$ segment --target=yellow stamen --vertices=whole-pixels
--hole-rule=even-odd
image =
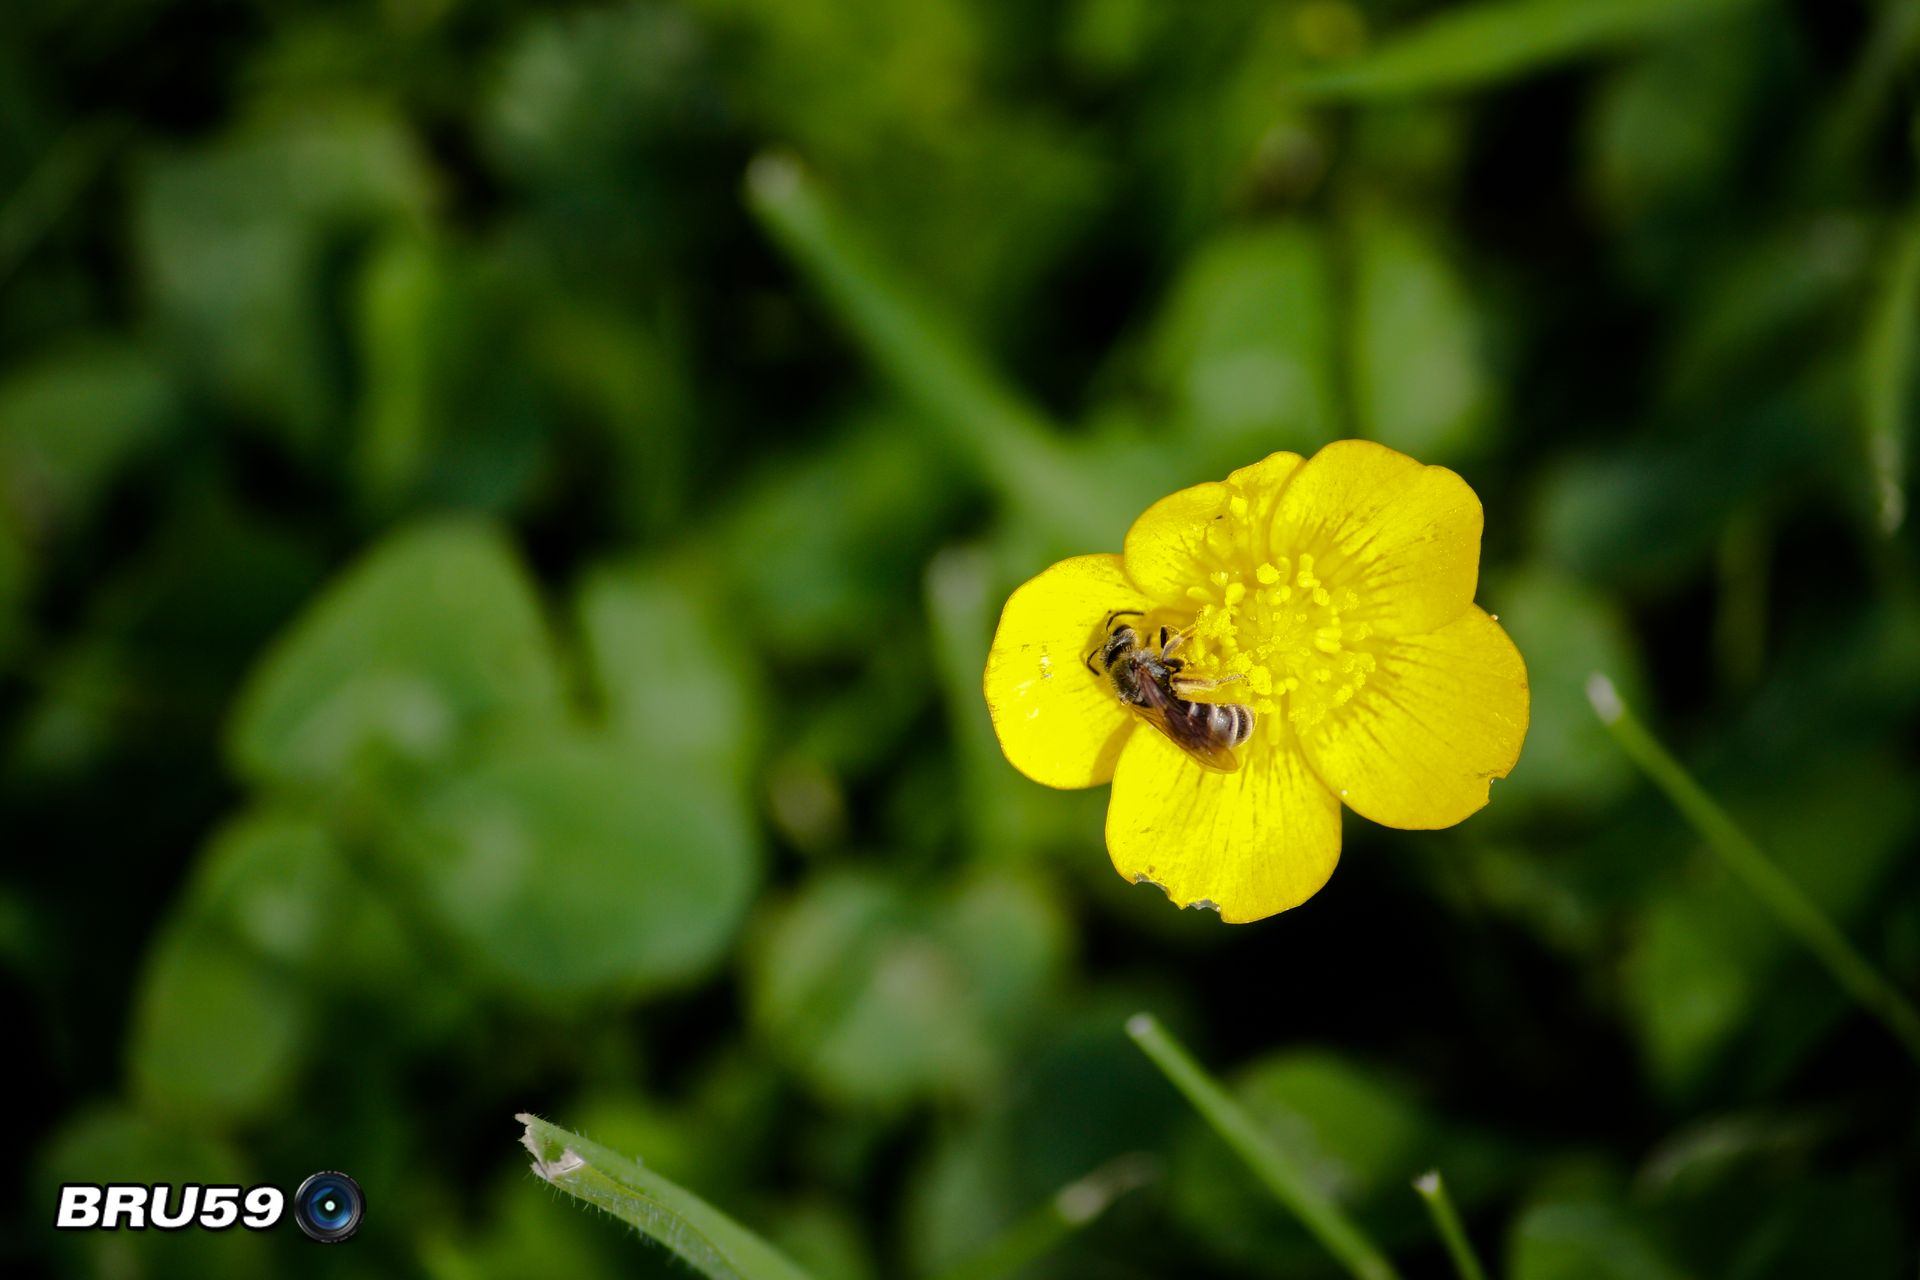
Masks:
[[[1253,526],[1253,504],[1238,492],[1228,497],[1223,518],[1209,526],[1199,568],[1204,577],[1185,592],[1196,607],[1191,618],[1174,618],[1174,627],[1191,626],[1191,636],[1181,652],[1189,673],[1201,679],[1238,675],[1246,679],[1200,695],[1211,701],[1249,701],[1258,716],[1282,715],[1297,727],[1308,728],[1354,700],[1374,673],[1376,662],[1369,645],[1373,627],[1346,619],[1364,603],[1344,561],[1323,570],[1312,551],[1273,556],[1267,529]]]

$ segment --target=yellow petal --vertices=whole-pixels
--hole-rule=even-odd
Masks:
[[[1185,605],[1187,588],[1205,583],[1216,556],[1207,548],[1210,531],[1224,518],[1230,491],[1224,483],[1208,482],[1178,491],[1154,503],[1133,522],[1124,541],[1124,556],[1127,575],[1142,591],[1160,603],[1177,607]]]
[[[1222,559],[1233,553],[1233,540],[1251,530],[1261,541],[1254,558],[1264,558],[1268,552],[1266,540],[1282,490],[1302,461],[1296,453],[1277,452],[1259,462],[1233,471],[1225,483],[1209,482],[1183,489],[1156,502],[1131,525],[1123,547],[1127,574],[1140,589],[1160,603],[1177,608],[1190,608],[1187,589],[1203,584]]]
[[[1247,506],[1245,513],[1233,512],[1234,518],[1248,524],[1256,541],[1250,550],[1263,562],[1277,552],[1271,537],[1284,490],[1303,463],[1300,455],[1285,451],[1273,453],[1261,461],[1233,471],[1226,482],[1230,490],[1245,499]]]
[[[1384,446],[1365,440],[1344,440],[1327,445],[1306,462],[1282,492],[1274,535],[1276,543],[1314,555],[1314,571],[1324,583],[1354,591],[1358,604],[1344,613],[1348,622],[1364,622],[1386,635],[1421,634],[1446,625],[1467,610],[1475,595],[1483,517],[1480,501],[1463,479],[1443,467],[1427,466]]]
[[[1017,589],[1006,603],[990,650],[982,687],[1002,751],[1016,768],[1034,781],[1057,788],[1083,788],[1110,780],[1121,748],[1137,722],[1105,681],[1088,671],[1085,656],[1098,642],[1101,623],[1110,610],[1147,608],[1148,603],[1127,579],[1117,554],[1079,556],[1057,563]]]
[[[1524,661],[1504,630],[1475,605],[1463,617],[1430,634],[1396,638],[1377,648],[1378,666],[1351,701],[1302,735],[1302,746],[1318,777],[1358,814],[1387,826],[1412,829],[1442,828],[1459,822],[1486,804],[1492,779],[1506,776],[1517,760],[1528,724],[1530,697]]]
[[[1274,742],[1280,722],[1260,724],[1242,751],[1242,767],[1232,774],[1205,770],[1157,731],[1145,727],[1128,741],[1115,773],[1106,826],[1108,849],[1116,869],[1128,881],[1156,883],[1179,905],[1212,905],[1230,923],[1254,921],[1295,906],[1313,895],[1330,877],[1341,849],[1339,803],[1313,775],[1295,748]]]

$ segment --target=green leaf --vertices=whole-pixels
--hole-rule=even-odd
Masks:
[[[1625,697],[1633,700],[1640,688],[1638,651],[1624,615],[1612,602],[1580,581],[1543,567],[1493,578],[1480,589],[1479,602],[1494,614],[1525,657],[1532,703],[1524,750],[1511,776],[1496,786],[1501,802],[1487,816],[1497,819],[1517,803],[1529,808],[1549,804],[1590,812],[1618,798],[1633,778],[1633,770],[1591,710],[1584,691],[1587,677],[1598,669],[1614,675]]]
[[[934,899],[920,899],[872,875],[845,872],[818,878],[759,929],[748,967],[751,1016],[767,1039],[822,1093],[841,1105],[889,1109],[927,1096],[978,1097],[1003,1073],[1014,1037],[1030,1020],[1055,977],[1064,951],[1064,924],[1052,902],[1020,881],[999,877],[977,879]]]
[[[212,143],[161,157],[144,170],[136,199],[135,242],[161,330],[184,366],[202,373],[235,411],[275,424],[296,444],[314,448],[338,404],[341,380],[329,342],[322,275],[330,239],[350,230],[397,219],[414,222],[429,203],[426,167],[405,127],[383,107],[362,103],[339,103],[255,119]]]
[[[490,52],[484,95],[469,125],[511,198],[505,209],[522,213],[516,236],[539,236],[546,273],[558,268],[581,293],[647,305],[659,286],[676,291],[718,258],[711,231],[736,212],[734,178],[737,173],[739,79],[728,80],[724,98],[716,81],[711,34],[683,5],[623,4],[579,9],[531,9]]]
[[[407,490],[425,467],[442,428],[436,400],[438,367],[443,358],[442,328],[458,319],[447,298],[445,254],[431,242],[413,233],[392,234],[368,259],[359,282],[358,331],[365,386],[359,408],[353,464],[361,487],[377,504]]]
[[[1152,1016],[1142,1013],[1128,1020],[1126,1031],[1193,1107],[1216,1140],[1202,1140],[1200,1149],[1217,1160],[1226,1146],[1243,1166],[1238,1184],[1176,1172],[1174,1183],[1186,1197],[1189,1211],[1201,1213],[1196,1232],[1224,1253],[1245,1245],[1246,1233],[1211,1215],[1234,1194],[1227,1187],[1247,1187],[1250,1172],[1274,1201],[1356,1280],[1395,1280],[1399,1273],[1367,1227],[1348,1215],[1361,1189],[1355,1174],[1401,1155],[1396,1115],[1377,1109],[1382,1098],[1336,1063],[1330,1072],[1265,1070],[1246,1087],[1229,1094]],[[1244,1265],[1272,1266],[1287,1254],[1284,1244],[1278,1251],[1266,1247]],[[1304,1092],[1307,1105],[1273,1107],[1274,1098],[1289,1099]],[[1322,1142],[1323,1124],[1349,1141]],[[1295,1260],[1311,1266],[1312,1253]]]
[[[675,575],[659,567],[633,564],[602,567],[589,574],[579,589],[578,615],[594,688],[609,729],[618,736],[653,747],[663,758],[693,772],[712,772],[744,782],[760,738],[760,708],[751,682],[748,653],[722,617],[718,606],[690,585],[691,574]]]
[[[37,1185],[50,1189],[69,1182],[165,1183],[175,1191],[189,1183],[247,1185],[260,1180],[232,1145],[201,1125],[158,1118],[116,1103],[80,1109],[64,1117],[33,1172]],[[33,1242],[34,1251],[50,1246],[59,1263],[49,1274],[151,1280],[197,1277],[207,1280],[247,1280],[273,1273],[269,1234],[238,1229],[221,1232],[198,1230],[43,1231],[45,1240]],[[32,1274],[34,1269],[23,1262],[19,1273]],[[53,1221],[50,1200],[45,1220]],[[177,1197],[168,1207],[178,1209]]]
[[[278,970],[210,925],[190,921],[167,930],[155,945],[137,994],[129,1053],[134,1089],[146,1104],[165,1113],[221,1119],[262,1117],[284,1101],[313,1029],[315,1013],[309,994],[291,975]]]
[[[504,752],[431,786],[398,818],[384,853],[419,890],[434,914],[466,947],[481,970],[532,996],[557,999],[610,991],[629,993],[682,984],[704,974],[724,955],[758,884],[759,858],[754,832],[735,790],[665,750],[649,752],[609,741],[560,740]]]
[[[1026,320],[1051,268],[1097,212],[1111,175],[1111,154],[1057,113],[1005,93],[1006,76],[1046,45],[1048,26],[1035,13],[996,14],[966,0],[922,0],[909,8],[789,4],[776,0],[698,0],[693,7],[719,13],[728,31],[738,25],[750,33],[730,62],[744,57],[753,73],[730,82],[731,107],[749,111],[748,135],[785,141],[832,178],[860,222],[894,261],[914,264],[915,288],[943,310],[965,318],[1006,350],[1012,321]],[[1032,42],[1012,38],[1020,29]]]
[[[657,1251],[637,1251],[630,1232],[610,1230],[600,1214],[582,1214],[576,1201],[547,1194],[530,1194],[526,1173],[516,1161],[493,1180],[480,1201],[469,1188],[462,1197],[472,1226],[466,1231],[455,1231],[436,1223],[421,1223],[418,1232],[421,1274],[429,1280],[521,1280],[530,1275],[566,1276],[569,1280],[684,1280],[689,1273],[672,1255]]]
[[[556,1188],[605,1211],[663,1246],[711,1280],[807,1280],[806,1275],[760,1238],[696,1196],[633,1161],[526,1113],[516,1116],[526,1127],[521,1142],[533,1156],[533,1172]]]
[[[1388,1073],[1331,1053],[1293,1050],[1263,1057],[1236,1074],[1229,1083],[1231,1096],[1253,1123],[1257,1133],[1295,1167],[1303,1183],[1351,1219],[1384,1249],[1397,1249],[1430,1236],[1426,1216],[1408,1184],[1427,1168],[1446,1168],[1450,1190],[1469,1213],[1518,1176],[1523,1162],[1510,1143],[1433,1113],[1407,1086]],[[1319,1251],[1296,1221],[1273,1213],[1272,1204],[1219,1142],[1193,1124],[1176,1147],[1171,1182],[1175,1213],[1220,1258],[1267,1275],[1309,1265]]]
[[[925,591],[934,662],[955,747],[960,786],[952,798],[954,819],[982,861],[1014,864],[1036,857],[1050,847],[1079,847],[1088,831],[1098,828],[1106,797],[1093,791],[1070,796],[1033,785],[1006,763],[981,697],[982,661],[1007,594],[1031,573],[1031,563],[1004,543],[997,558],[982,547],[951,547],[936,553],[926,566]],[[917,820],[914,825],[925,831],[928,824]],[[1098,873],[1111,877],[1103,864]]]
[[[1520,1218],[1509,1239],[1506,1275],[1512,1280],[1685,1280],[1687,1275],[1670,1260],[1642,1226],[1626,1210],[1606,1201],[1564,1201],[1535,1205]]]
[[[1336,389],[1334,384],[1332,271],[1322,233],[1307,224],[1293,223],[1232,232],[1201,246],[1186,262],[1156,329],[1148,362],[1154,380],[1172,400],[1178,420],[1207,461],[1225,471],[1284,447],[1308,454],[1337,435]]]
[[[26,549],[9,521],[0,517],[0,667],[12,659],[26,629],[25,615],[33,580],[33,566]]]
[[[253,1118],[285,1103],[314,1046],[328,1003],[376,1000],[416,1021],[436,1003],[459,995],[438,981],[422,1001],[417,946],[385,895],[377,894],[356,876],[336,838],[316,819],[272,808],[247,812],[225,824],[204,847],[189,884],[147,958],[138,991],[130,1047],[131,1073],[138,1096],[153,1109],[224,1120]]]
[[[705,116],[706,34],[696,22],[679,9],[642,5],[577,11],[529,23],[505,52],[488,96],[478,113],[488,148],[501,167],[539,199],[574,197],[569,203],[577,214],[587,195],[607,213],[639,185],[644,198],[656,194],[641,181],[649,177],[647,144],[664,132],[688,147],[687,133],[711,123]],[[649,227],[674,222],[666,210],[647,206],[641,210]]]
[[[1757,405],[1807,394],[1796,383],[1809,378],[1826,381],[1835,331],[1857,332],[1861,288],[1878,277],[1882,262],[1866,219],[1837,212],[1825,216],[1795,215],[1711,250],[1673,276],[1674,331],[1661,356],[1662,399],[1684,416],[1709,415],[1708,422],[1688,425],[1703,435],[1734,406]],[[1761,431],[1746,425],[1730,438],[1760,454],[1759,462],[1788,453],[1792,438],[1754,441]],[[1814,436],[1811,445],[1840,444],[1834,455],[1858,465],[1852,438],[1795,424],[1792,429]],[[1768,435],[1787,435],[1774,424],[1761,419]],[[1731,451],[1724,440],[1714,443],[1723,461]],[[1820,405],[1817,422],[1824,424],[1830,410]]]
[[[1662,420],[1657,430],[1621,448],[1551,464],[1536,481],[1533,503],[1536,540],[1544,560],[1586,582],[1602,585],[1668,584],[1709,561],[1729,523],[1743,507],[1766,500],[1769,489],[1820,466],[1829,443],[1852,444],[1849,436],[1829,432],[1826,441],[1811,429],[1817,420],[1778,404],[1763,413],[1745,415],[1717,406],[1705,421]],[[1702,474],[1715,477],[1712,486],[1699,483]]]
[[[752,162],[747,181],[748,204],[776,244],[811,278],[827,306],[848,330],[878,371],[891,381],[958,463],[993,486],[1026,518],[1068,545],[1117,543],[1125,523],[1097,476],[1061,444],[1053,427],[1027,399],[1003,381],[906,280],[882,263],[867,240],[803,166],[791,156],[763,155]]]
[[[155,444],[177,422],[178,398],[163,365],[148,352],[122,343],[95,343],[67,348],[11,373],[0,385],[0,500],[27,529],[38,532],[70,524],[85,515],[104,487],[145,449]]]
[[[1353,295],[1349,330],[1355,418],[1360,434],[1429,462],[1453,460],[1478,445],[1495,407],[1494,386],[1482,353],[1481,318],[1468,287],[1442,247],[1422,227],[1381,213],[1360,217],[1352,232]]]
[[[556,728],[563,720],[560,674],[533,586],[513,549],[494,527],[459,519],[409,526],[376,546],[330,584],[276,643],[248,680],[229,725],[229,748],[239,773],[254,783],[335,784],[363,768],[399,760],[418,767],[470,759],[486,741],[507,736],[522,740]]]
[[[1139,984],[1129,981],[1125,990],[1090,991],[1044,1021],[1021,1052],[1007,1087],[996,1090],[981,1111],[942,1126],[936,1141],[924,1149],[905,1188],[906,1270],[916,1274],[942,1274],[977,1257],[985,1242],[1018,1232],[1036,1208],[1068,1183],[1133,1152],[1162,1150],[1175,1125],[1188,1117],[1180,1098],[1132,1044],[1112,1032],[1136,1004]]]
[[[284,1102],[313,1045],[324,996],[341,992],[398,999],[416,962],[410,943],[384,900],[372,894],[344,865],[342,851],[323,826],[300,815],[264,809],[242,815],[217,832],[203,852],[185,894],[147,961],[137,1000],[130,1052],[135,1089],[151,1107],[220,1119],[253,1118]]]
[[[1794,938],[1745,887],[1702,858],[1657,888],[1647,905],[1625,963],[1627,1005],[1656,1078],[1669,1092],[1684,1095],[1697,1089],[1733,1043],[1790,1044],[1799,1053],[1810,1047],[1794,1034],[1810,1021],[1804,1009],[1781,1010],[1781,965],[1797,956]],[[1781,871],[1820,910],[1842,923],[1862,912],[1903,847],[1902,838],[1919,808],[1896,765],[1871,758],[1848,756],[1825,760],[1794,783],[1742,796],[1734,811],[1746,830],[1765,833],[1766,848]]]
[[[1588,185],[1615,219],[1631,224],[1649,216],[1670,215],[1700,206],[1720,190],[1740,161],[1763,52],[1760,44],[1774,35],[1766,16],[1720,23],[1710,37],[1670,43],[1646,51],[1607,76],[1596,92],[1587,123]],[[1629,253],[1645,243],[1636,237],[1622,237],[1619,242]]]
[[[956,1266],[941,1273],[940,1280],[997,1280],[1022,1274],[1071,1241],[1076,1234],[1092,1225],[1119,1198],[1158,1179],[1158,1162],[1143,1153],[1116,1158],[1059,1189],[1001,1235],[976,1250]]]
[[[831,656],[870,641],[875,620],[911,593],[940,532],[959,514],[963,500],[935,445],[914,433],[898,411],[859,414],[807,454],[745,480],[716,537],[740,595],[741,622],[751,634],[785,657]]]
[[[1711,1116],[1665,1139],[1645,1161],[1633,1182],[1635,1201],[1656,1213],[1676,1256],[1697,1260],[1699,1272],[1719,1275],[1721,1262],[1735,1259],[1742,1280],[1790,1280],[1817,1275],[1892,1276],[1903,1274],[1904,1228],[1911,1216],[1910,1201],[1895,1170],[1880,1166],[1835,1166],[1830,1153],[1856,1133],[1864,1116],[1830,1108],[1797,1112],[1768,1107]]]
[[[834,1200],[814,1196],[783,1199],[771,1208],[767,1235],[784,1254],[797,1260],[816,1280],[878,1280],[880,1273],[872,1257],[870,1215],[855,1211]]]
[[[260,959],[299,975],[311,989],[393,990],[415,961],[402,924],[385,901],[356,876],[336,838],[314,817],[269,809],[246,812],[230,821],[208,842],[181,908],[181,917],[221,930]]]
[[[594,435],[588,446],[601,453],[610,511],[619,531],[662,540],[683,530],[688,506],[697,501],[687,469],[701,433],[695,421],[697,365],[678,326],[658,318],[644,319],[571,293],[545,299],[525,332],[537,370],[560,408]]]
[[[363,377],[351,465],[362,499],[372,511],[386,512],[408,503],[503,511],[526,495],[541,461],[550,423],[524,352],[529,332],[545,335],[547,328],[529,316],[528,288],[495,260],[468,253],[404,225],[390,233],[370,256],[358,279],[357,353]]]
[[[1289,92],[1313,100],[1362,100],[1466,89],[1527,74],[1561,62],[1662,36],[1710,16],[1750,4],[1755,0],[1488,0],[1447,10],[1353,61],[1303,74],[1286,84]]]

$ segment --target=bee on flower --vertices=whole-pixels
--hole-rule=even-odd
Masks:
[[[1010,763],[1036,782],[1063,789],[1112,783],[1105,837],[1116,870],[1129,881],[1159,885],[1178,906],[1214,906],[1227,922],[1254,921],[1298,905],[1323,887],[1339,858],[1341,804],[1382,825],[1416,830],[1449,827],[1478,810],[1516,763],[1529,719],[1529,693],[1523,660],[1504,630],[1475,604],[1482,520],[1480,501],[1460,476],[1365,440],[1330,443],[1308,460],[1286,452],[1159,500],[1133,523],[1120,554],[1082,555],[1057,563],[1017,589],[1006,603],[988,658],[983,687],[998,739]]]

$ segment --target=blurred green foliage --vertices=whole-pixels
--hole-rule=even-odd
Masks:
[[[1920,1140],[1910,1063],[1764,915],[1613,748],[1580,691],[1603,668],[1789,874],[1909,993],[1920,983],[1920,619],[1910,487],[1917,293],[1912,4],[1749,0],[1232,0],[1191,8],[1134,0],[592,0],[10,0],[0,28],[0,969],[23,1075],[0,1270],[105,1277],[667,1275],[679,1264],[539,1186],[514,1144],[516,1111],[546,1115],[720,1205],[822,1280],[935,1275],[978,1258],[1077,1178],[1136,1151],[1163,1169],[1024,1275],[1325,1276],[1331,1265],[1125,1041],[1124,1016],[1150,1007],[1228,1076],[1259,1121],[1414,1276],[1446,1267],[1407,1180],[1439,1165],[1484,1256],[1510,1278],[1910,1276],[1920,1248]],[[1348,818],[1344,866],[1320,897],[1279,919],[1232,930],[1111,875],[1095,796],[1045,793],[1000,761],[977,689],[986,642],[1006,591],[1063,553],[1110,549],[1146,500],[1266,454],[1363,434],[1462,471],[1489,512],[1481,598],[1527,655],[1536,701],[1526,755],[1485,812],[1453,832],[1400,835]],[[372,1204],[360,1240],[319,1251],[295,1233],[56,1236],[47,1225],[58,1180],[265,1181],[289,1188],[318,1167],[350,1170]]]

